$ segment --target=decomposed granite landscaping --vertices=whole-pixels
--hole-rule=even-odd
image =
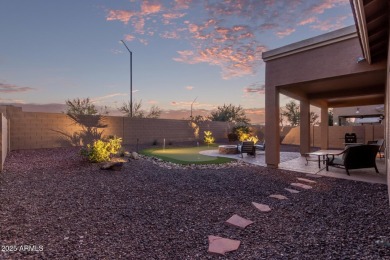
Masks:
[[[0,259],[390,259],[390,210],[386,185],[374,184],[323,177],[314,179],[304,174],[249,165],[237,162],[229,163],[226,167],[200,166],[194,165],[174,167],[159,160],[145,157],[125,163],[120,171],[101,170],[99,166],[82,160],[76,147],[50,149],[13,151],[8,154],[3,171],[0,175]]]

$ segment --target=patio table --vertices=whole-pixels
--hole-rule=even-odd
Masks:
[[[311,161],[318,161],[318,167],[321,168],[321,163],[322,161],[324,165],[327,160],[327,156],[330,155],[336,155],[343,151],[341,150],[319,150],[319,151],[307,153],[305,154],[306,158],[306,165],[308,165],[308,162]],[[317,158],[315,159],[309,159],[310,156],[317,156]]]

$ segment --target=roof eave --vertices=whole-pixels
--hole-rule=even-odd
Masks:
[[[373,63],[372,62],[371,54],[369,46],[368,35],[367,25],[363,2],[362,0],[350,0],[351,5],[354,16],[356,27],[356,28],[364,57],[369,64]]]

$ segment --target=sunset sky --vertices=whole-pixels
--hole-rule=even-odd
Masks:
[[[165,111],[163,117],[181,118],[188,117],[191,103],[197,98],[194,104],[194,114],[205,113],[219,105],[227,104],[242,105],[255,123],[261,122],[264,109],[264,63],[261,58],[262,52],[354,24],[349,0],[317,0],[313,1],[295,0],[183,0],[157,1],[125,0],[109,1],[97,0],[91,1],[69,0],[0,0],[0,103],[22,104],[28,110],[60,112],[66,99],[90,97],[97,106],[106,105],[114,110],[129,99],[129,53],[120,41],[124,40],[133,53],[133,100],[142,101],[144,109],[156,104]]]

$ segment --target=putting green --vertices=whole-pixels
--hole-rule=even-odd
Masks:
[[[167,149],[156,148],[148,149],[141,151],[141,154],[152,156],[168,161],[181,164],[217,164],[224,163],[232,161],[232,159],[219,157],[215,157],[199,154],[200,151],[209,150],[213,150],[218,147],[213,146],[207,147],[209,146],[199,146],[201,147],[179,148],[165,148]]]

